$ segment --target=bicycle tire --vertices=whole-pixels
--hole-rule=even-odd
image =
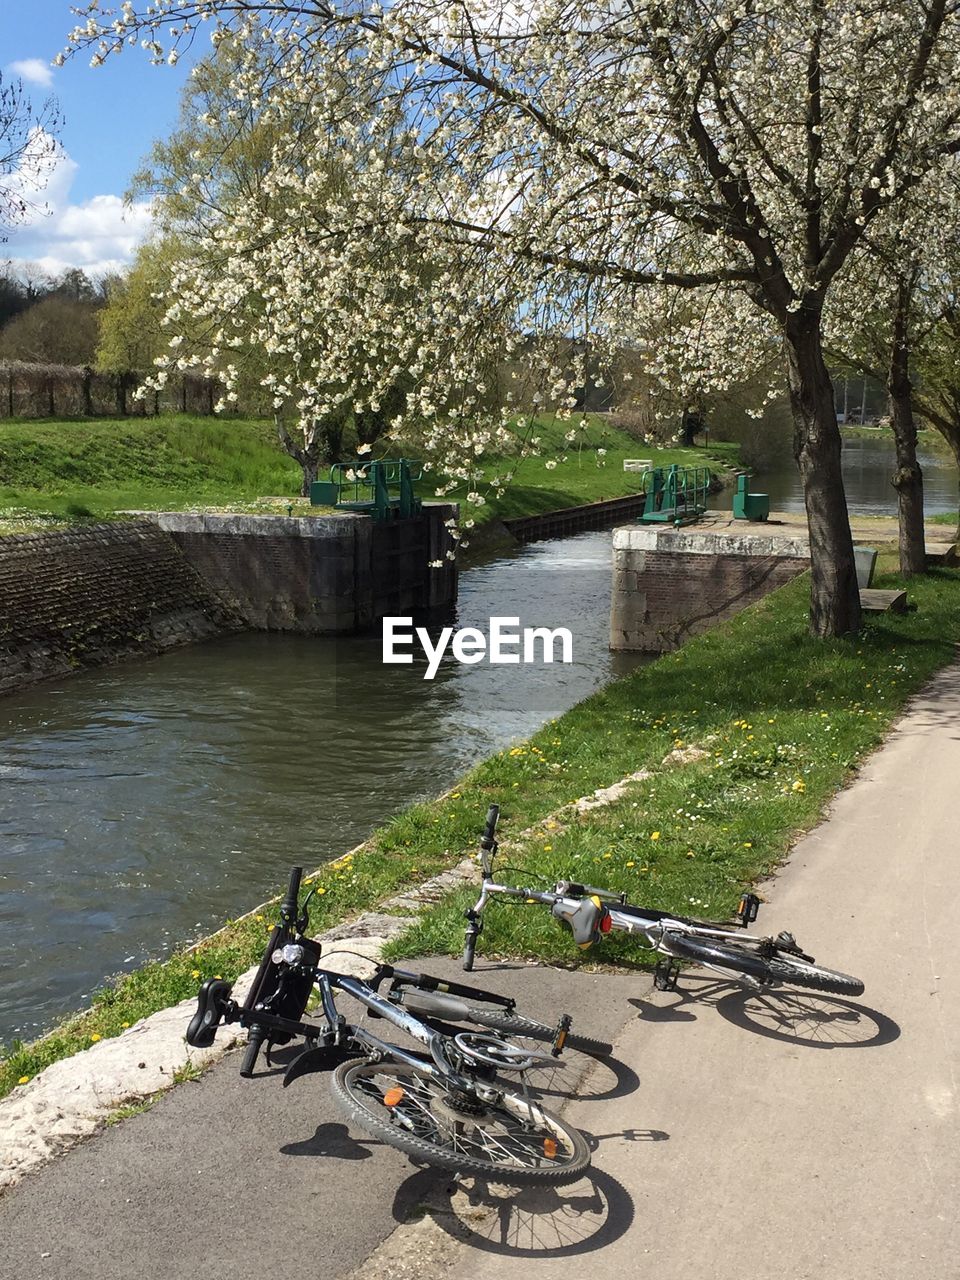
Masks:
[[[480,1176],[496,1182],[520,1186],[557,1186],[576,1180],[590,1164],[590,1149],[583,1135],[530,1100],[504,1091],[498,1104],[480,1103],[476,1114],[456,1111],[442,1079],[404,1063],[374,1062],[360,1058],[337,1066],[330,1081],[336,1101],[354,1123],[405,1154],[457,1173]],[[401,1095],[394,1103],[385,1101],[391,1089]]]
[[[667,954],[708,966],[730,969],[757,980],[764,985],[788,984],[835,994],[858,996],[864,992],[864,983],[856,977],[803,960],[775,948],[775,954],[768,958],[759,954],[753,948],[737,942],[720,942],[668,932],[663,935],[661,947]]]
[[[470,1022],[499,1031],[506,1035],[514,1034],[537,1041],[552,1043],[557,1033],[557,1028],[506,1010],[486,1009],[475,1006],[469,1006]],[[613,1050],[612,1044],[570,1032],[565,1038],[564,1049],[571,1049],[590,1056],[607,1057]]]

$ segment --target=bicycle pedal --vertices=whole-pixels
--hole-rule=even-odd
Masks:
[[[757,919],[761,899],[752,892],[742,894],[735,916],[742,927],[746,927]]]
[[[664,991],[676,991],[678,978],[680,973],[680,965],[675,959],[660,960],[654,968],[654,985],[657,990]]]

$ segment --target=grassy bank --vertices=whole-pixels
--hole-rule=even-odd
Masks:
[[[808,581],[802,577],[722,626],[589,698],[528,740],[481,763],[445,798],[407,810],[372,837],[368,851],[321,870],[312,925],[318,930],[373,905],[400,886],[426,879],[473,847],[488,803],[501,804],[505,838],[541,824],[505,862],[550,880],[562,876],[606,884],[667,908],[723,916],[732,908],[742,886],[776,867],[797,833],[809,827],[866,753],[876,746],[910,694],[955,655],[960,629],[960,571],[938,570],[908,585],[917,612],[871,617],[858,641],[817,642],[807,635]],[[32,1045],[15,1047],[0,1069],[0,1095],[45,1066],[193,993],[204,976],[233,977],[256,961],[270,926],[268,912],[229,926],[199,948],[128,975],[95,998],[93,1008]],[[582,958],[544,911],[503,909],[490,911],[482,941],[484,953],[500,952],[573,962]],[[394,948],[396,953],[460,949],[464,894],[431,910]],[[614,806],[592,812],[565,830],[547,825],[558,807],[645,766],[655,773]],[[664,771],[660,761],[679,744],[701,746],[709,755],[697,762]],[[624,936],[605,944],[605,959],[637,954]],[[888,572],[878,585],[899,585]]]
[[[175,415],[161,418],[0,423],[0,531],[14,532],[92,518],[111,518],[118,510],[247,507],[261,497],[298,494],[301,475],[298,465],[280,450],[272,424],[265,421],[225,420]],[[495,516],[524,515],[636,492],[640,476],[622,471],[624,457],[654,457],[658,465],[734,465],[737,446],[721,445],[704,450],[651,450],[597,415],[573,447],[564,444],[565,425],[547,419],[535,430],[542,438],[543,457],[508,457],[490,462],[487,473],[516,473],[503,498],[494,498],[487,484],[478,485],[488,500],[472,513],[479,522]],[[420,486],[423,496],[432,497],[437,482],[429,477]],[[547,457],[557,465],[547,469]],[[465,497],[465,487],[454,497]]]

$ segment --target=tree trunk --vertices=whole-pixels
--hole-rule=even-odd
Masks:
[[[835,408],[834,391],[823,357],[819,309],[807,308],[790,317],[785,334],[791,407],[794,421],[794,450],[803,485],[811,552],[811,590],[810,625],[812,633],[821,638],[849,635],[860,631],[861,613],[851,534],[841,471],[841,440]]]
[[[319,468],[319,459],[315,456],[310,456],[306,451],[300,451],[302,455],[299,459],[303,472],[301,491],[301,497],[310,497],[310,486],[317,480]]]
[[[302,470],[300,497],[310,497],[310,486],[317,480],[321,457],[321,451],[316,434],[316,428],[309,444],[305,447],[299,445],[295,439],[291,437],[279,415],[274,416],[279,440],[284,451],[298,462]]]
[[[922,472],[917,460],[917,431],[913,413],[912,390],[909,374],[909,310],[912,291],[908,279],[901,277],[895,301],[893,331],[887,387],[890,399],[891,419],[895,441],[897,468],[893,481],[898,499],[900,572],[906,577],[926,573],[924,533]]]
[[[92,384],[93,374],[93,369],[86,365],[82,371],[81,391],[83,407],[82,411],[84,415],[89,417],[93,416]]]

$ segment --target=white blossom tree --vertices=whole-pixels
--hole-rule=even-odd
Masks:
[[[268,111],[308,110],[336,154],[370,158],[342,198],[316,203],[319,166],[275,167],[270,178],[286,194],[284,219],[267,224],[252,214],[218,226],[227,296],[262,289],[264,307],[257,328],[223,335],[225,344],[251,342],[292,362],[304,419],[341,402],[375,404],[397,366],[414,378],[405,411],[453,454],[482,452],[505,426],[482,413],[491,359],[507,350],[548,351],[527,336],[618,347],[629,338],[640,291],[652,285],[746,299],[754,307],[760,340],[782,343],[811,537],[811,627],[821,637],[858,630],[860,609],[840,467],[840,438],[823,350],[823,310],[837,279],[875,220],[895,209],[960,146],[960,15],[954,0],[593,0],[542,0],[524,7],[501,0],[154,0],[111,9],[93,1],[71,41],[99,61],[139,39],[155,60],[174,59],[208,22],[215,42],[228,32],[250,51],[252,68],[268,49],[274,57]],[[699,332],[702,365],[724,378],[731,327],[722,321]],[[425,285],[394,270],[398,247],[412,240],[436,267]],[[544,364],[547,395],[569,404],[571,370],[555,357]],[[202,310],[209,282],[182,282],[182,307]],[[322,356],[306,355],[305,338],[323,331]],[[240,88],[256,102],[261,91],[250,76]]]
[[[4,79],[0,73],[0,234],[28,220],[43,210],[39,197],[56,162],[58,150],[56,136],[60,123],[59,112],[53,99],[47,99],[38,110],[34,108],[19,79]]]

